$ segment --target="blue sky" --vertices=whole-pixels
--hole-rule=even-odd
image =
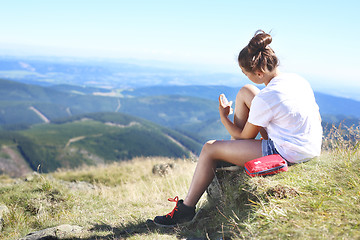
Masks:
[[[255,1],[227,0],[222,1],[206,0],[184,0],[180,1],[160,0],[0,0],[0,54],[47,55],[124,58],[155,60],[175,63],[184,66],[218,72],[224,71],[231,72],[239,71],[236,61],[238,52],[246,45],[256,30],[262,29],[273,34],[273,41],[271,45],[280,59],[282,70],[300,73],[310,78],[314,85],[326,88],[350,88],[360,90],[360,75],[357,71],[360,63],[359,31],[360,15],[360,1],[305,0],[297,1]]]

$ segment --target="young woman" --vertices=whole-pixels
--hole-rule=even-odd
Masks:
[[[318,106],[315,100],[313,92],[308,82],[297,74],[280,73],[278,69],[279,61],[274,52],[269,46],[273,38],[262,30],[258,30],[247,46],[242,49],[238,57],[238,63],[243,73],[255,84],[265,84],[266,87],[261,90],[252,85],[246,85],[239,90],[236,99],[233,123],[228,117],[230,110],[230,106],[224,106],[219,96],[219,111],[221,120],[233,139],[228,141],[209,141],[203,146],[187,196],[184,200],[178,200],[178,197],[169,200],[177,203],[175,209],[167,215],[155,217],[154,223],[160,226],[172,226],[191,221],[195,215],[195,206],[202,195],[213,179],[217,161],[222,160],[240,166],[253,159],[272,154],[279,154],[291,164],[303,162],[320,155],[322,138],[321,120]],[[254,139],[260,131],[263,141]]]

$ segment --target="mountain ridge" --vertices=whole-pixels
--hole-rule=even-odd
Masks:
[[[51,121],[55,119],[90,112],[121,112],[151,120],[160,124],[172,127],[170,121],[166,120],[174,106],[180,107],[184,113],[192,111],[191,115],[187,115],[187,119],[193,118],[195,120],[200,117],[196,113],[197,111],[201,115],[210,113],[209,118],[214,119],[218,117],[217,108],[217,98],[222,92],[227,95],[229,100],[235,100],[236,95],[239,88],[224,86],[202,86],[198,85],[188,86],[152,86],[129,90],[108,90],[67,85],[56,86],[48,87],[20,83],[8,80],[0,80],[0,125],[23,123],[27,123],[22,121],[28,119],[30,124],[39,123],[44,121],[36,117],[35,112],[30,109],[32,107],[39,111]],[[329,122],[340,122],[346,117],[350,117],[356,119],[360,118],[360,101],[328,95],[323,93],[315,92],[315,96],[319,106],[321,115]],[[113,97],[93,95],[93,93],[100,91],[107,93],[114,91],[118,91],[118,95]],[[152,113],[144,108],[148,104],[152,105],[151,110],[157,110]],[[173,112],[172,118],[182,118],[177,113]],[[181,119],[185,122],[188,121],[184,118]]]

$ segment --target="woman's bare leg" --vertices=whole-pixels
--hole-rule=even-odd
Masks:
[[[198,201],[204,192],[211,182],[214,177],[216,165],[217,160],[221,159],[221,160],[229,162],[243,167],[246,162],[251,160],[262,156],[261,141],[259,140],[249,139],[251,140],[240,140],[218,141],[210,141],[205,144],[200,154],[199,158],[188,193],[183,203],[188,206],[195,206]]]

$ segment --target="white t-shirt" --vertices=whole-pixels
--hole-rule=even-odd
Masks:
[[[301,77],[295,74],[282,73],[271,80],[270,83],[255,96],[251,104],[248,121],[253,124],[259,126],[264,127],[267,131],[269,137],[274,143],[276,149],[287,161],[295,163],[306,161],[316,156],[320,156],[322,139],[322,131],[321,120],[319,112],[319,108],[315,100],[313,91],[309,83]]]

